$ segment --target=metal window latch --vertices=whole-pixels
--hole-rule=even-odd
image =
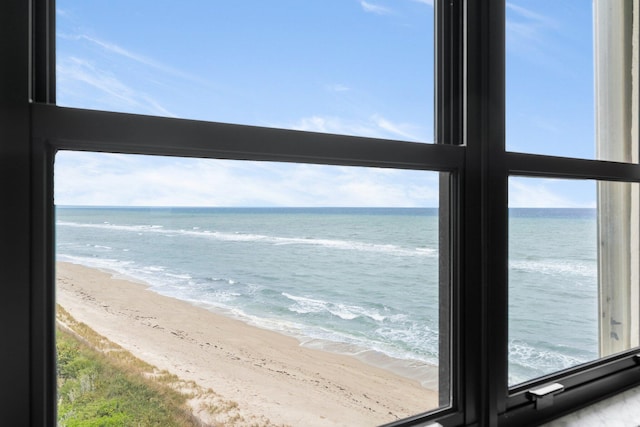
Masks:
[[[564,385],[557,383],[552,383],[535,389],[531,389],[527,391],[527,397],[535,403],[535,409],[539,410],[547,407],[553,405],[554,400],[554,396],[564,391]]]

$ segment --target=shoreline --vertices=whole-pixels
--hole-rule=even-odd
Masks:
[[[393,372],[403,366],[393,366],[394,359],[372,352],[350,355],[314,348],[312,341],[305,343],[293,337],[259,327],[194,304],[160,294],[150,290],[148,285],[100,270],[59,261],[56,265],[57,302],[75,318],[147,362],[187,380],[191,380],[237,403],[246,414],[267,417],[273,424],[319,426],[365,426],[385,423],[434,409],[438,406],[438,392],[421,386],[434,380],[437,387],[437,366],[435,379],[426,371],[426,377],[415,381]]]
[[[150,291],[165,297],[186,302],[196,307],[209,311],[214,314],[239,321],[247,325],[258,329],[272,332],[296,339],[300,346],[318,351],[331,353],[351,357],[376,368],[380,368],[411,380],[418,381],[426,390],[437,391],[439,383],[438,373],[438,366],[421,360],[413,359],[404,359],[392,356],[377,350],[357,345],[308,336],[296,329],[289,329],[271,328],[262,325],[252,317],[244,314],[240,314],[230,309],[219,307],[214,305],[191,300],[184,300],[156,291],[153,287],[141,280],[129,277],[125,274],[97,268],[95,269],[110,274],[115,278],[119,278],[143,285]]]

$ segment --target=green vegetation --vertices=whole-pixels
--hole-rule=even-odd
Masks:
[[[185,381],[166,371],[160,371],[155,367],[137,358],[120,346],[97,333],[85,324],[77,321],[58,304],[56,312],[57,332],[58,427],[161,426],[204,426],[273,427],[272,423],[264,417],[243,414],[236,402],[227,400],[210,389],[204,389],[192,381]]]
[[[179,426],[200,425],[192,417],[186,403],[188,396],[182,394],[169,387],[136,374],[132,369],[123,369],[122,364],[111,360],[101,353],[91,348],[68,332],[58,330],[57,342],[58,360],[58,425],[67,427],[83,426]]]

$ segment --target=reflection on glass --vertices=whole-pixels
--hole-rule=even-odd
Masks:
[[[260,425],[376,425],[438,408],[438,366],[440,329],[448,326],[439,324],[438,241],[438,172],[387,170],[366,168],[186,159],[61,152],[56,161],[56,217],[57,302],[72,316],[159,369],[165,369],[200,388],[207,405],[215,405],[215,413],[199,412],[230,426],[236,414]],[[65,416],[70,393],[62,387],[59,398]]]
[[[507,71],[506,78],[507,126],[507,149],[512,151],[627,162],[638,162],[638,42],[638,0],[614,2],[603,0],[588,2],[556,2],[548,0],[516,0],[507,2],[506,29]]]
[[[627,183],[558,180],[530,178],[510,178],[509,266],[509,385],[514,385],[638,346],[638,293],[638,185]],[[531,198],[528,205],[524,196],[528,193]],[[546,197],[547,205],[542,202],[541,194]],[[572,194],[572,199],[560,195]],[[590,195],[591,203],[584,203]]]
[[[433,142],[433,20],[433,5],[426,1],[378,2],[332,0],[215,2],[200,0],[187,2],[128,1],[90,2],[74,0],[58,0],[57,5],[57,103],[65,106],[352,135],[425,142]]]

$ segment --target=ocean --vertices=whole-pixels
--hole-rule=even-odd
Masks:
[[[253,325],[294,336],[306,346],[355,355],[378,354],[418,367],[438,364],[439,331],[438,298],[438,210],[433,208],[131,208],[57,207],[56,212],[56,259],[110,271],[148,284],[153,291],[241,319]],[[515,384],[597,358],[597,261],[595,209],[511,209],[509,272],[510,276],[509,382]]]
[[[509,242],[509,380],[511,385],[598,359],[598,312],[597,209],[568,209],[510,209]]]

